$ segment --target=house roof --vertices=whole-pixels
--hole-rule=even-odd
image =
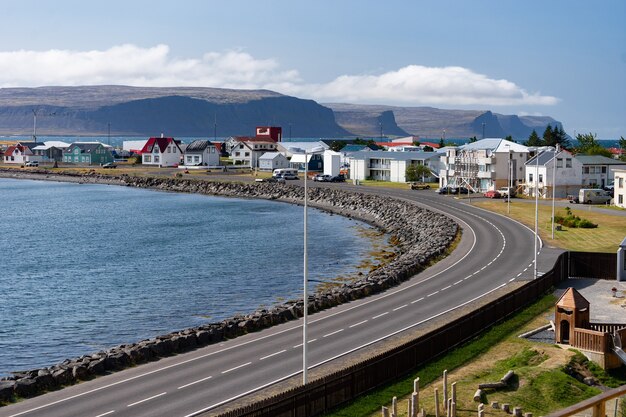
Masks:
[[[499,138],[486,138],[478,141],[466,144],[461,146],[462,149],[473,150],[484,150],[482,149],[491,150],[494,152],[507,152],[510,150],[514,152],[528,152],[529,148],[523,145],[503,139]]]
[[[173,137],[152,137],[148,139],[148,140],[142,149],[140,153],[151,152],[154,145],[158,146],[160,152],[163,153],[172,142],[180,149],[180,147]]]
[[[45,141],[44,143],[39,145],[32,149],[35,150],[47,150],[53,147],[58,148],[67,148],[71,145],[70,144],[65,142],[59,141]]]
[[[599,155],[577,155],[574,157],[584,165],[626,165],[624,161],[617,160],[603,156]]]
[[[37,146],[43,144],[40,142],[19,142],[18,145],[20,145],[24,147],[27,147],[32,150],[34,148]]]
[[[356,152],[351,155],[351,159],[358,159],[375,158],[397,160],[405,161],[410,160],[425,160],[433,158],[438,159],[441,155],[435,152],[417,152],[413,151],[409,152],[399,152],[377,151],[364,151],[362,152]]]
[[[580,309],[589,308],[590,304],[588,300],[583,297],[575,288],[569,287],[559,299],[556,304],[559,307],[563,307],[573,309]]]
[[[202,152],[210,146],[213,144],[210,141],[206,140],[195,140],[186,146],[185,152],[189,153],[192,152]]]
[[[259,160],[272,160],[280,156],[285,156],[281,154],[283,153],[275,152],[267,152],[265,153],[259,157]]]
[[[95,150],[99,148],[103,144],[96,142],[73,142],[67,149],[67,153],[69,153],[73,151],[73,150],[77,148],[81,150],[81,153],[90,153]]]
[[[524,163],[527,166],[532,166],[537,164],[541,166],[545,165],[554,159],[555,153],[560,157],[572,157],[571,153],[565,150],[560,150],[557,154],[554,149],[548,149],[540,152],[538,155],[534,156]],[[540,159],[537,161],[537,157]]]

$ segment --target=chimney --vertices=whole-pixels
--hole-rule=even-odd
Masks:
[[[162,132],[161,134],[161,138],[164,138],[164,134]]]

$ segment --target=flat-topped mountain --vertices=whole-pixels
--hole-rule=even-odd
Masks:
[[[541,135],[547,125],[560,126],[559,122],[549,117],[523,117],[497,114],[487,110],[447,110],[428,107],[409,107],[329,103],[321,105],[312,100],[298,98],[267,90],[241,90],[197,87],[138,87],[106,85],[102,86],[15,88],[0,88],[0,135],[29,135],[33,133],[34,112],[37,116],[37,132],[38,136],[55,135],[107,135],[110,127],[110,134],[120,136],[156,136],[162,133],[169,136],[221,137],[253,135],[256,126],[268,125],[283,126],[283,138],[317,137],[321,138],[401,136],[415,135],[427,138],[468,138],[472,136],[503,137],[510,135],[517,140],[526,140],[534,128]]]

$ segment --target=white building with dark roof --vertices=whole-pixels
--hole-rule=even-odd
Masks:
[[[278,152],[267,152],[262,155],[258,158],[259,169],[263,171],[273,171],[274,169],[285,168],[289,168],[290,162],[282,153]]]
[[[565,198],[569,195],[578,195],[578,191],[582,188],[582,164],[572,154],[565,150],[556,151],[554,148],[547,148],[539,151],[538,155],[531,158],[525,164],[525,180],[523,193],[530,196],[535,196],[535,187],[537,190],[540,198],[552,198],[553,190],[555,198]]]
[[[626,169],[626,162],[599,155],[577,155],[576,158],[582,165],[582,182],[583,188],[592,188],[597,187],[602,188],[609,184],[614,178],[614,171],[618,169]]]
[[[219,154],[215,145],[211,142],[207,140],[195,140],[186,146],[184,153],[184,162],[185,166],[219,166]]]
[[[406,183],[406,168],[412,164],[428,166],[435,176],[439,172],[440,154],[432,152],[399,152],[377,151],[369,151],[365,152],[355,152],[350,157],[350,165],[349,178],[353,180],[374,180]]]

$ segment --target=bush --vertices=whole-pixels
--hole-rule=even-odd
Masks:
[[[572,210],[568,207],[566,207],[566,216],[556,215],[554,217],[554,222],[570,228],[596,228],[599,226],[586,219],[582,219],[578,216],[573,215]]]

